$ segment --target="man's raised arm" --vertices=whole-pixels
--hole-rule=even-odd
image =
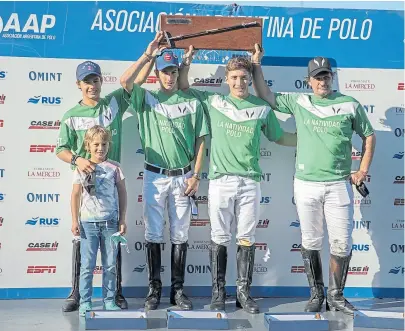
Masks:
[[[120,79],[120,84],[128,93],[132,94],[133,85],[135,84],[139,85],[142,84],[143,80],[146,80],[147,76],[152,68],[154,60],[159,50],[159,43],[163,37],[163,32],[158,32],[155,37],[153,41],[149,44],[146,50],[137,61],[128,68],[123,74]]]
[[[180,67],[179,71],[178,86],[179,90],[183,90],[184,91],[188,89],[189,87],[188,75],[193,56],[195,52],[194,47],[190,44],[188,52],[184,54],[181,66]]]
[[[257,96],[264,100],[268,102],[273,109],[276,109],[276,100],[275,95],[270,89],[266,83],[264,77],[261,66],[261,62],[264,52],[259,44],[255,44],[255,52],[252,56],[251,60],[253,65],[253,74],[252,72],[253,80],[253,86]]]

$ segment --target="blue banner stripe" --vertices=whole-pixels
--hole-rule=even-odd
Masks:
[[[58,287],[56,288],[0,288],[0,299],[40,299],[45,298],[62,299],[67,297],[71,289],[67,287]],[[273,286],[251,286],[251,293],[253,297],[288,297],[305,298],[309,297],[310,292],[308,287]],[[404,298],[404,288],[383,288],[361,287],[347,287],[344,291],[345,296],[349,298]],[[198,297],[210,297],[212,288],[209,286],[185,286],[185,291],[189,296]],[[148,287],[123,287],[123,293],[125,297],[138,297],[143,298],[147,295]],[[93,287],[93,297],[97,298],[101,298],[101,287]],[[227,286],[227,293],[234,296],[236,292],[236,286]],[[162,292],[162,296],[169,296],[170,292],[170,287],[163,287]]]
[[[56,2],[3,2],[0,17],[0,56],[117,60],[134,61],[140,56],[159,28],[159,13],[190,15],[202,15],[243,16],[264,18],[262,43],[267,56],[265,65],[303,65],[306,59],[316,56],[332,57],[339,67],[364,68],[388,68],[397,69],[404,68],[404,12],[398,11],[336,9],[274,8],[253,6],[235,8],[231,6],[209,5],[200,5],[179,3],[128,2]],[[222,64],[226,53],[219,52],[219,54],[201,62]]]

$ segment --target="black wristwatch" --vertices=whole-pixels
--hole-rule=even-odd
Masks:
[[[72,155],[71,161],[71,165],[76,166],[76,163],[77,159],[81,156],[77,155]]]

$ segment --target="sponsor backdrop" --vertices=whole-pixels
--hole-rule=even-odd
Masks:
[[[376,131],[378,145],[367,182],[371,195],[364,199],[355,192],[355,210],[353,256],[347,281],[346,295],[365,297],[403,297],[404,257],[404,84],[403,13],[392,11],[213,6],[209,5],[139,2],[35,2],[10,2],[1,4],[0,27],[0,298],[65,297],[70,290],[72,238],[69,206],[72,176],[69,166],[56,158],[54,153],[61,117],[80,100],[80,93],[75,84],[75,68],[82,59],[96,60],[102,67],[104,79],[103,95],[119,88],[119,77],[130,64],[140,56],[157,31],[160,13],[184,15],[236,15],[264,18],[263,43],[266,53],[263,63],[266,82],[275,92],[311,92],[304,80],[308,58],[319,55],[330,57],[337,73],[334,89],[353,96],[363,105]],[[282,147],[269,142],[263,137],[261,148],[262,194],[260,220],[257,226],[257,254],[254,268],[253,291],[255,295],[296,296],[309,294],[300,251],[300,225],[293,200],[293,182],[295,149]],[[128,214],[128,235],[130,254],[123,250],[123,279],[124,293],[129,296],[142,296],[146,293],[147,277],[142,210],[143,153],[138,136],[136,117],[128,110],[124,123],[122,164],[127,181],[129,199]],[[186,274],[187,291],[193,295],[210,295],[210,273],[208,251],[210,226],[207,211],[207,157],[199,194],[199,217],[192,220]],[[195,88],[227,93],[228,89],[224,79],[224,65],[235,53],[204,50],[197,54],[189,76],[190,82]],[[162,274],[164,285],[170,285],[170,243],[167,238],[163,246]],[[233,290],[235,283],[235,247],[230,249],[227,283]],[[353,141],[353,169],[357,169],[360,161],[361,141],[356,135]],[[295,131],[294,118],[277,114],[283,127],[289,131]],[[328,240],[324,237],[324,278],[327,283]],[[153,71],[144,86],[149,89],[159,88]],[[95,272],[95,285],[100,287],[102,267],[99,261]]]

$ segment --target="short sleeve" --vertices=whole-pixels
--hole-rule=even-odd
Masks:
[[[58,138],[57,144],[56,153],[57,154],[64,150],[68,150],[71,151],[74,149],[76,138],[77,140],[76,132],[69,127],[67,123],[67,122],[71,118],[67,117],[67,118],[64,117],[61,122]]]
[[[275,110],[283,113],[290,114],[294,114],[294,110],[297,99],[299,94],[297,93],[289,93],[287,94],[275,93],[276,103],[276,109],[273,110]]]
[[[117,166],[119,167],[116,167],[115,174],[115,182],[117,183],[125,179],[125,177],[121,168],[121,167]]]
[[[262,130],[265,136],[271,141],[277,141],[283,136],[284,132],[280,126],[279,122],[273,110],[271,108],[268,113],[264,124],[262,127]]]
[[[117,101],[119,108],[119,112],[122,116],[127,109],[128,109],[129,103],[129,99],[130,95],[129,94],[125,89],[121,88],[120,88],[107,95],[106,98],[110,99],[114,97]]]
[[[354,120],[354,126],[353,128],[356,133],[361,137],[366,137],[371,135],[375,132],[369,120],[363,107],[359,104],[356,110],[356,112]]]
[[[129,102],[129,105],[137,112],[142,112],[144,109],[144,103],[146,90],[138,85],[134,83],[133,87]]]
[[[197,107],[195,123],[195,137],[198,138],[209,134],[209,128],[208,123],[207,116],[201,104],[199,103]]]

